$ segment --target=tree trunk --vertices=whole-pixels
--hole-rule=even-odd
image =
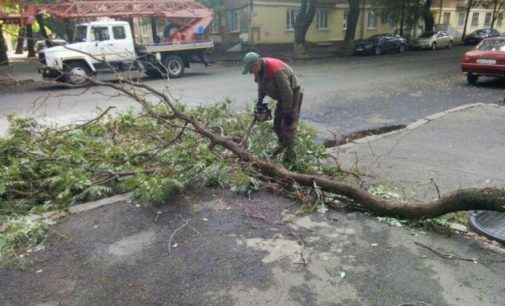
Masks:
[[[73,31],[74,31],[73,27],[73,23],[71,23],[71,21],[67,19],[67,20],[64,21],[64,28],[67,42],[73,42],[74,35]],[[132,29],[133,31],[133,26]]]
[[[468,3],[466,8],[466,12],[464,25],[461,39],[463,40],[466,34],[466,30],[468,21],[469,15],[471,8],[473,5],[473,0],[468,0]]]
[[[294,50],[296,54],[300,55],[305,53],[306,34],[308,29],[313,21],[315,15],[317,4],[317,0],[301,0],[301,8],[299,13],[297,16],[295,24],[295,33]]]
[[[400,26],[399,35],[402,36],[403,36],[404,27],[405,11],[405,1],[407,0],[403,0],[401,5],[400,20]]]
[[[25,36],[25,30],[21,25],[18,31],[18,35],[16,47],[15,54],[22,54],[24,50],[23,51],[24,46]]]
[[[426,2],[423,9],[423,17],[425,25],[425,27],[424,31],[433,31],[434,25],[434,19],[432,14],[431,13],[431,8],[432,0],[426,0]]]
[[[47,47],[52,47],[52,43],[46,31],[44,19],[42,14],[37,14],[36,17],[36,19],[39,25],[39,29],[41,37],[42,37],[45,39],[45,43]]]
[[[31,24],[26,26],[27,45],[28,51],[28,57],[34,57],[36,56],[34,48],[35,43],[33,35],[33,29]]]
[[[0,65],[8,65],[9,63],[8,57],[7,54],[7,48],[4,37],[3,32],[3,26],[0,22]]]
[[[344,40],[344,48],[348,50],[352,50],[354,45],[354,39],[358,21],[360,11],[359,4],[359,0],[348,0],[349,8],[349,12],[347,21],[347,25]]]

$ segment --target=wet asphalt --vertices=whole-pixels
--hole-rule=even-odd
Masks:
[[[504,97],[505,81],[486,77],[475,86],[468,85],[464,76],[460,71],[460,60],[469,47],[458,46],[454,48],[431,51],[410,51],[403,54],[387,54],[380,56],[359,56],[290,61],[300,78],[305,92],[301,118],[322,132],[328,129],[346,134],[356,131],[390,125],[407,124],[425,116],[468,103],[501,103]],[[119,110],[137,106],[132,102],[107,88],[93,87],[86,90],[32,85],[18,88],[5,88],[1,94],[0,132],[6,129],[5,115],[14,111],[20,115],[35,116],[50,122],[69,122],[93,118],[98,106],[103,109],[109,106],[116,106]],[[188,70],[185,77],[168,81],[143,79],[145,83],[159,90],[168,88],[176,98],[190,105],[208,105],[230,99],[234,110],[243,111],[247,103],[251,103],[257,98],[255,83],[250,75],[244,76],[240,74],[239,63],[218,63],[207,68],[195,64]],[[25,78],[39,79],[39,75],[34,73],[36,65],[30,64],[13,70],[12,74]],[[101,79],[107,80],[112,77],[104,75]]]

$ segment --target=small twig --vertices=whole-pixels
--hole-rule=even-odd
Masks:
[[[189,224],[189,220],[185,220],[182,216],[183,215],[179,215],[179,216],[181,219],[182,220],[186,222],[188,222],[188,226],[196,233],[199,235],[201,235],[201,233],[195,228]]]
[[[459,260],[473,262],[477,263],[478,262],[494,262],[498,263],[501,262],[505,262],[505,260],[496,260],[488,259],[490,260],[484,259],[466,258],[458,256],[454,254],[450,254],[439,251],[432,248],[419,242],[413,242],[417,245],[426,249],[430,251],[436,255],[442,258],[454,260]]]
[[[430,177],[430,181],[434,186],[437,192],[438,198],[439,200],[441,196],[440,194],[440,190],[438,186],[432,177],[431,179]]]
[[[301,261],[297,262],[293,263],[295,264],[299,264],[306,265],[308,264],[308,262],[304,256],[305,248],[305,244],[303,240],[293,231],[288,227],[288,229],[291,235],[292,235],[296,238],[297,238],[301,247],[300,258],[301,256]]]
[[[88,121],[83,124],[74,126],[70,128],[63,130],[58,131],[57,133],[63,133],[76,129],[83,128],[89,125],[99,121],[102,118],[112,109],[117,108],[114,106],[110,106],[103,112],[99,115],[93,119]]]
[[[168,251],[169,255],[171,253],[172,241],[172,240],[177,232],[189,224],[189,221],[187,220],[186,219],[185,223],[178,227],[171,235],[168,242]]]

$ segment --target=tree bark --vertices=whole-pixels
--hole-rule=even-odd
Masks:
[[[347,21],[347,25],[344,40],[344,48],[348,50],[352,50],[354,45],[354,40],[360,11],[359,4],[359,0],[348,0],[349,8],[349,12]]]
[[[44,20],[42,14],[37,14],[36,17],[37,23],[38,21],[40,34],[45,40],[45,43],[47,47],[52,47],[52,44],[50,39],[47,34]]]
[[[8,65],[9,63],[8,57],[7,54],[7,47],[5,41],[5,39],[3,33],[3,26],[4,25],[0,24],[0,65]]]
[[[18,35],[16,47],[15,54],[22,54],[24,50],[23,51],[24,46],[25,36],[25,30],[21,25],[18,31]]]
[[[405,11],[405,1],[407,0],[402,0],[400,16],[400,26],[399,35],[402,36],[403,36],[404,27]]]
[[[466,30],[469,16],[470,11],[472,6],[473,6],[473,1],[475,0],[468,0],[468,4],[466,8],[466,12],[464,25],[461,39],[463,40],[466,34]]]
[[[426,2],[423,9],[423,17],[425,25],[425,27],[424,31],[433,31],[434,25],[434,20],[433,16],[431,12],[431,8],[432,0],[426,0]]]
[[[300,55],[305,53],[306,34],[310,26],[313,21],[316,11],[317,4],[317,0],[301,0],[301,7],[300,11],[297,16],[295,24],[295,36],[294,49],[295,53]]]
[[[34,57],[36,56],[34,48],[35,43],[33,35],[33,29],[31,24],[26,26],[27,45],[28,51],[28,57]]]

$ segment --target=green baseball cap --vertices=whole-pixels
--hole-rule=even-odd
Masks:
[[[248,52],[243,58],[242,62],[243,62],[244,67],[242,71],[242,74],[248,74],[250,71],[251,66],[253,65],[261,59],[261,57],[258,53],[254,52]]]

